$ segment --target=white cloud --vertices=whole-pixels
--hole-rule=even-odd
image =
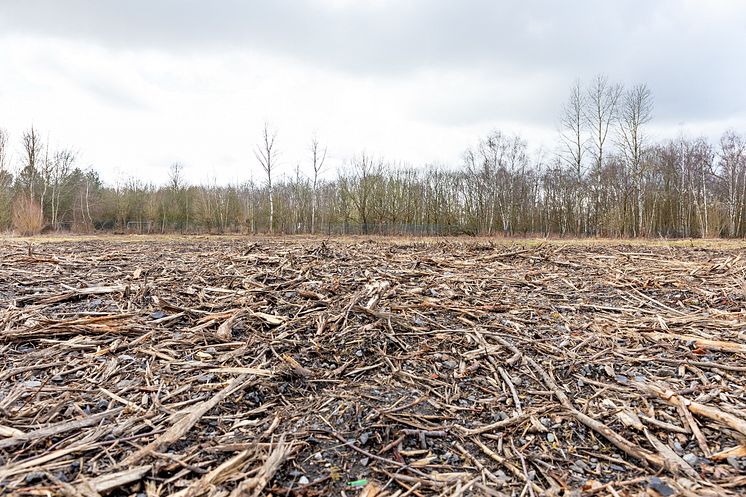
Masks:
[[[746,128],[746,95],[741,90],[746,70],[739,60],[746,47],[746,6],[738,2],[646,1],[513,2],[424,0],[363,2],[348,0],[249,2],[233,0],[206,3],[192,0],[127,1],[97,0],[4,0],[0,8],[0,126],[8,128],[16,142],[23,129],[34,123],[55,145],[79,148],[83,167],[92,163],[108,181],[131,174],[158,182],[164,181],[171,161],[182,161],[190,181],[241,181],[260,174],[252,152],[265,119],[277,127],[282,170],[289,174],[297,164],[307,160],[307,146],[313,131],[329,146],[331,171],[342,166],[347,158],[360,150],[409,164],[458,161],[462,150],[492,128],[521,132],[534,147],[550,148],[556,138],[557,115],[573,80],[604,72],[624,83],[648,82],[656,101],[654,132],[661,137],[681,131],[715,137],[727,127]]]

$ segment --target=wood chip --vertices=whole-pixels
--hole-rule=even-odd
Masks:
[[[743,284],[746,263],[740,243],[692,247],[688,244],[480,239],[194,237],[167,237],[47,239],[32,246],[3,239],[0,276],[0,490],[3,495],[62,495],[89,497],[143,493],[149,496],[362,495],[373,497],[453,495],[640,495],[664,488],[683,495],[741,495],[746,493],[746,399],[746,295]]]

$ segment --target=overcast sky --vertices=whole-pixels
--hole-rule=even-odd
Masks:
[[[108,183],[132,175],[161,183],[172,161],[182,162],[190,182],[232,182],[261,177],[253,152],[265,120],[278,130],[281,173],[291,174],[297,163],[308,172],[308,144],[314,131],[329,150],[328,166],[332,173],[353,154],[362,151],[405,164],[458,164],[463,149],[493,128],[524,135],[532,149],[550,150],[556,145],[558,115],[574,80],[587,81],[600,72],[623,84],[648,83],[656,100],[652,131],[659,139],[683,133],[715,139],[729,126],[746,133],[746,2],[735,0],[532,0],[213,0],[0,0],[0,126],[9,131],[17,161],[21,131],[33,123],[53,145],[76,148],[81,166],[94,166]]]

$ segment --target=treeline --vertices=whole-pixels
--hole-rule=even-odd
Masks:
[[[746,137],[732,130],[726,131],[716,144],[701,138],[682,137],[654,143],[647,132],[653,109],[652,95],[644,84],[627,89],[600,76],[587,85],[575,84],[561,114],[557,153],[531,156],[526,141],[517,135],[495,130],[464,152],[461,163],[448,166],[404,167],[364,153],[351,157],[331,180],[326,173],[326,151],[316,138],[311,140],[308,155],[292,174],[277,178],[278,134],[266,125],[254,152],[264,174],[262,181],[230,185],[207,184],[190,185],[184,180],[182,165],[172,164],[167,184],[155,185],[134,178],[111,185],[103,184],[94,170],[80,168],[71,149],[50,150],[32,126],[17,139],[21,152],[15,164],[9,164],[10,137],[0,129],[0,229],[29,234],[44,230],[86,232],[103,230],[143,233],[370,233],[643,237],[742,237],[746,232]]]

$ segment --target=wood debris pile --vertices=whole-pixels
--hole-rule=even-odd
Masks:
[[[477,240],[266,240],[224,239],[119,241],[110,239],[25,244],[3,241],[0,265],[0,495],[138,496],[351,495],[361,496],[458,495],[532,496],[591,495],[744,495],[746,482],[746,265],[738,250],[592,244],[501,245]]]

